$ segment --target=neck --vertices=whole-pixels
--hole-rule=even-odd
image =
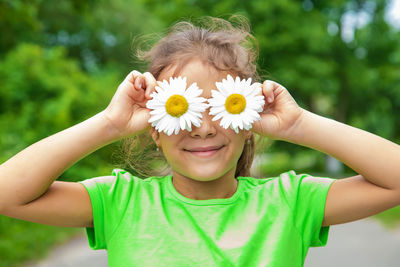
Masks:
[[[238,184],[238,180],[234,176],[235,168],[233,168],[233,171],[231,170],[227,173],[219,178],[209,181],[203,181],[195,180],[191,178],[185,176],[173,170],[173,176],[172,181],[173,185],[178,192],[182,195],[188,198],[196,200],[202,200],[224,198],[229,198],[234,195],[237,189]]]

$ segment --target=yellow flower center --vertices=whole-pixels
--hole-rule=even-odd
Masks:
[[[226,109],[229,113],[234,114],[239,114],[245,109],[246,105],[246,100],[244,96],[240,94],[232,94],[226,99],[225,106]]]
[[[185,113],[188,109],[188,103],[184,96],[178,95],[173,95],[167,100],[166,105],[166,110],[168,114],[175,117],[179,117]]]

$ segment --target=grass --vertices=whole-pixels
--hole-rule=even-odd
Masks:
[[[14,267],[23,266],[24,262],[38,260],[46,257],[51,250],[52,247],[68,240],[73,236],[81,232],[81,228],[71,228],[51,226],[43,225],[16,219],[0,215],[0,267]]]

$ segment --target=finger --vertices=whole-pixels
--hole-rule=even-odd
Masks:
[[[134,84],[134,90],[133,90],[135,95],[135,99],[138,103],[138,104],[143,101],[144,101],[145,97],[144,95],[145,91],[145,80],[143,76],[143,74],[139,75],[141,76],[136,77]]]
[[[135,70],[134,70],[130,72],[125,79],[125,81],[129,82],[133,84],[135,82],[135,78],[143,74],[141,74],[141,73]]]
[[[264,101],[261,107],[264,111],[265,105],[265,98],[263,94],[262,87],[263,87],[261,83],[257,82],[256,82],[251,85],[252,90],[254,90],[258,93],[254,94],[257,96],[262,96]]]
[[[274,100],[274,92],[275,82],[269,80],[265,80],[263,84],[263,93],[268,103],[272,103]]]
[[[146,82],[144,76],[143,78],[143,74],[139,75],[141,76],[136,77],[135,81],[134,85],[135,83],[135,89],[140,91],[145,90],[146,86]]]
[[[145,72],[143,75],[145,79],[146,84],[146,88],[145,97],[149,99],[152,97],[150,95],[155,91],[156,81],[156,80],[153,75],[149,72]]]

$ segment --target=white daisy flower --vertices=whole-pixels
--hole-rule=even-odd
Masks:
[[[162,82],[157,81],[159,86],[155,86],[156,92],[151,93],[152,99],[147,102],[146,107],[153,110],[150,112],[151,116],[148,122],[152,124],[158,132],[164,132],[169,136],[174,132],[176,135],[180,129],[191,131],[191,123],[200,128],[202,114],[208,107],[208,103],[204,103],[206,99],[200,96],[203,90],[199,89],[197,83],[193,83],[190,87],[186,89],[186,77],[183,78],[179,76],[180,77],[174,78],[170,77],[170,82],[165,80]]]
[[[257,95],[262,91],[261,86],[258,82],[251,85],[251,77],[246,81],[245,79],[241,80],[237,76],[235,81],[230,74],[221,82],[215,82],[218,90],[211,90],[212,96],[213,97],[209,99],[210,109],[209,115],[215,115],[212,120],[215,121],[221,118],[220,125],[226,130],[229,126],[237,133],[239,132],[239,128],[248,130],[252,128],[252,123],[261,119],[259,113],[263,110],[262,106],[265,104],[264,95]]]

